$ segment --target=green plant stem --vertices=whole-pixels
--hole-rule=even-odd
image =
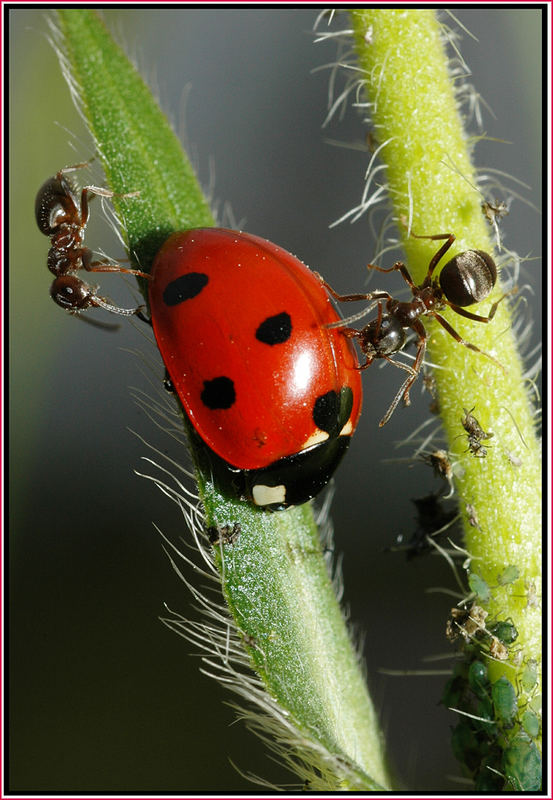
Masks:
[[[283,716],[297,733],[283,744],[289,758],[312,766],[306,773],[319,781],[317,787],[371,789],[390,786],[378,723],[330,581],[310,505],[273,514],[256,510],[246,504],[221,496],[204,476],[197,474],[208,526],[241,525],[237,543],[215,547],[216,562],[220,566],[223,592],[251,660],[265,684],[268,700],[277,699]],[[138,198],[114,198],[130,253],[143,270],[149,270],[158,247],[172,231],[214,224],[192,171],[178,141],[138,73],[111,38],[98,15],[88,10],[58,10],[62,55],[70,82],[94,137],[110,187],[118,193],[141,192]]]
[[[469,321],[448,310],[443,315],[462,337],[496,358],[506,369],[461,345],[433,320],[424,321],[431,335],[428,352],[438,390],[440,411],[453,461],[457,462],[456,485],[465,526],[466,547],[472,558],[472,568],[493,588],[487,609],[491,618],[511,618],[520,634],[508,661],[488,660],[492,681],[505,674],[513,681],[530,659],[541,663],[541,496],[540,451],[535,430],[535,412],[530,402],[512,325],[510,304],[504,300],[490,325]],[[355,45],[378,144],[386,143],[379,155],[386,165],[390,195],[398,218],[412,216],[412,230],[418,234],[455,233],[457,240],[445,260],[466,249],[494,250],[489,228],[483,215],[467,138],[451,81],[440,28],[433,11],[404,9],[352,10]],[[439,243],[406,237],[405,227],[398,225],[407,255],[407,263],[415,282],[420,282]],[[465,409],[472,410],[484,429],[495,433],[484,459],[467,452],[467,440],[460,422]],[[509,564],[518,567],[521,576],[513,584],[498,587],[498,577]],[[492,302],[503,295],[499,284],[490,299],[470,310],[486,316]]]

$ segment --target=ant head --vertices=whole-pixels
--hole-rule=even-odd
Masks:
[[[61,275],[54,280],[51,286],[50,293],[53,300],[59,305],[69,311],[79,311],[97,305],[95,301],[95,296],[89,285],[74,275]]]

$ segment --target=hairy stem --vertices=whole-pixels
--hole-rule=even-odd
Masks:
[[[214,546],[214,557],[220,569],[223,592],[239,635],[265,687],[265,699],[257,699],[258,706],[270,708],[275,699],[286,722],[281,731],[271,728],[288,763],[301,763],[299,773],[315,787],[333,789],[345,788],[368,789],[389,786],[378,723],[330,580],[310,505],[278,513],[262,512],[218,493],[206,476],[197,475],[205,511],[204,524],[221,531],[232,529],[241,531],[236,541],[222,541]],[[160,245],[172,231],[214,224],[189,164],[177,140],[139,74],[111,38],[97,13],[85,9],[64,9],[59,11],[60,59],[75,99],[91,129],[110,187],[118,193],[141,192],[137,198],[114,198],[131,256],[147,272]],[[227,653],[213,653],[209,658],[227,659]]]
[[[490,325],[467,320],[447,309],[443,315],[461,336],[495,358],[504,368],[463,346],[431,319],[425,323],[431,335],[428,351],[438,391],[440,412],[449,442],[450,458],[458,463],[456,486],[465,527],[465,542],[472,559],[472,569],[491,589],[486,608],[490,619],[511,619],[519,635],[506,660],[486,655],[491,683],[505,675],[513,685],[520,685],[521,676],[529,663],[541,664],[541,464],[534,409],[512,325],[511,311],[516,311],[516,294],[513,302],[503,301]],[[476,188],[477,180],[444,45],[444,33],[432,10],[352,10],[355,45],[377,142],[384,145],[379,154],[386,167],[389,192],[397,218],[408,220],[416,234],[454,233],[457,239],[445,260],[468,248],[494,252],[489,229],[481,209],[482,196]],[[421,281],[440,243],[408,237],[405,227],[400,224],[409,269],[416,283]],[[486,441],[487,457],[477,457],[467,449],[467,436],[461,424],[465,409],[472,412],[486,432],[493,431],[493,439]],[[504,294],[499,284],[487,301],[469,309],[485,317],[492,303]],[[518,569],[518,578],[505,584],[498,579],[510,565]],[[529,697],[522,691],[518,696],[519,713],[525,710]],[[539,671],[533,694],[539,693]],[[507,747],[514,736],[505,737]]]

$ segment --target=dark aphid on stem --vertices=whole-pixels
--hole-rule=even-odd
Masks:
[[[207,535],[211,545],[213,546],[217,546],[225,544],[230,545],[234,545],[241,533],[241,525],[237,521],[232,524],[228,524],[220,526],[211,526],[207,528]]]
[[[505,201],[491,200],[493,201],[484,201],[481,205],[482,212],[491,226],[498,221],[497,220],[505,216],[509,213],[509,209]]]
[[[487,456],[487,449],[480,442],[488,440],[494,436],[493,432],[487,432],[483,430],[479,422],[472,413],[474,407],[469,410],[463,409],[464,415],[461,419],[462,425],[467,434],[468,447],[467,450],[471,452],[475,457],[483,458]]]
[[[433,468],[435,475],[441,477],[448,483],[450,491],[445,497],[448,498],[452,496],[454,492],[453,477],[453,467],[446,451],[442,449],[436,449],[432,451],[424,452],[419,453],[419,459]]]
[[[92,251],[84,245],[84,235],[89,216],[89,195],[99,195],[110,198],[115,196],[112,191],[94,186],[84,186],[79,198],[66,173],[86,166],[86,162],[60,170],[43,184],[36,195],[35,206],[35,216],[39,230],[50,238],[51,244],[47,259],[48,269],[56,276],[51,286],[50,293],[54,301],[69,312],[74,313],[93,307],[100,307],[115,314],[130,315],[138,313],[144,306],[133,309],[124,309],[116,306],[97,294],[97,287],[91,287],[76,274],[82,269],[89,272],[118,272],[149,278],[147,273],[106,262],[92,260]]]
[[[487,316],[481,316],[464,309],[487,298],[496,284],[497,269],[494,261],[490,255],[480,250],[468,250],[457,255],[445,264],[438,278],[432,277],[437,265],[456,239],[455,235],[447,233],[428,236],[411,236],[433,240],[446,240],[430,261],[426,276],[420,285],[415,284],[405,264],[399,260],[389,269],[368,263],[367,268],[385,273],[399,271],[411,290],[412,300],[399,301],[385,291],[340,295],[332,289],[324,279],[320,278],[332,297],[340,302],[367,301],[371,303],[370,309],[377,305],[377,317],[360,330],[346,326],[361,317],[365,312],[345,320],[341,328],[344,335],[357,341],[366,361],[359,368],[365,370],[376,358],[382,358],[409,373],[379,425],[385,426],[402,397],[406,406],[410,404],[409,392],[421,370],[428,338],[428,334],[421,320],[425,316],[431,316],[458,342],[468,348],[485,356],[505,371],[503,366],[492,356],[461,337],[439,312],[447,307],[464,317],[477,322],[487,323],[492,320],[500,303],[510,292],[504,295],[492,305]],[[408,328],[412,330],[418,338],[418,348],[412,367],[390,358],[404,348]]]

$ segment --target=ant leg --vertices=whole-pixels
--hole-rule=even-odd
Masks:
[[[82,248],[81,257],[83,267],[86,271],[93,272],[116,272],[134,275],[148,279],[151,279],[151,275],[142,271],[123,267],[118,264],[112,264],[108,262],[98,261],[91,261],[92,253],[89,248]]]
[[[362,333],[356,329],[347,327],[341,329],[341,333],[348,338],[353,339],[362,339]],[[362,364],[355,368],[362,371],[367,368],[373,363],[374,357],[366,356],[366,361]]]
[[[92,185],[84,186],[81,192],[81,198],[80,202],[81,210],[81,224],[84,228],[88,220],[89,212],[89,194],[96,195],[110,199],[116,197],[122,199],[136,197],[140,195],[140,191],[121,194],[116,193],[110,190]]]
[[[85,167],[89,165],[96,157],[94,154],[91,158],[84,162],[82,162],[69,166],[62,168],[59,172],[60,175],[67,173],[76,171]]]
[[[384,268],[377,265],[371,264],[367,264],[367,269],[373,269],[380,272],[385,273],[389,273],[395,271],[400,271],[403,278],[410,288],[413,290],[417,288],[406,266],[403,262],[399,261],[389,268]]]
[[[419,235],[410,231],[409,235],[414,238],[420,239],[437,240],[447,240],[433,256],[429,264],[425,280],[430,279],[437,265],[446,252],[452,245],[457,237],[453,234],[449,233],[430,235]],[[402,221],[405,227],[408,227],[403,220]]]
[[[439,314],[435,312],[430,312],[431,314],[448,333],[459,343],[472,350],[485,356],[494,363],[502,370],[505,375],[507,371],[501,363],[487,352],[483,351],[475,345],[463,339],[445,319]],[[480,321],[489,322],[489,318],[480,318]]]
[[[345,295],[341,295],[336,292],[319,273],[315,272],[315,275],[334,299],[340,302],[371,300],[371,293],[364,293]]]
[[[435,268],[443,256],[452,245],[456,238],[455,234],[448,233],[429,235],[419,235],[408,229],[405,217],[400,217],[400,221],[411,237],[419,239],[438,240],[447,240],[443,246],[436,252],[430,261],[427,274],[426,279],[430,278]]]
[[[393,360],[390,356],[380,356],[383,358],[389,363],[398,368],[402,369],[407,372],[412,376],[417,376],[418,372],[416,372],[414,368],[407,364],[397,361]],[[409,402],[407,405],[411,404]]]
[[[471,320],[481,322],[487,323],[491,321],[495,315],[498,306],[506,297],[518,291],[518,287],[514,287],[513,289],[506,293],[497,301],[492,305],[487,316],[481,316],[465,310],[465,309],[452,303],[445,298],[442,298],[443,302],[453,309],[457,313]]]
[[[409,392],[420,372],[426,348],[426,332],[422,323],[412,326],[419,337],[419,344],[415,360],[413,367],[403,365],[387,357],[386,360],[398,367],[401,367],[410,373],[398,391],[386,413],[379,423],[379,427],[383,427],[388,421],[395,410],[402,396],[406,405],[410,405]]]

